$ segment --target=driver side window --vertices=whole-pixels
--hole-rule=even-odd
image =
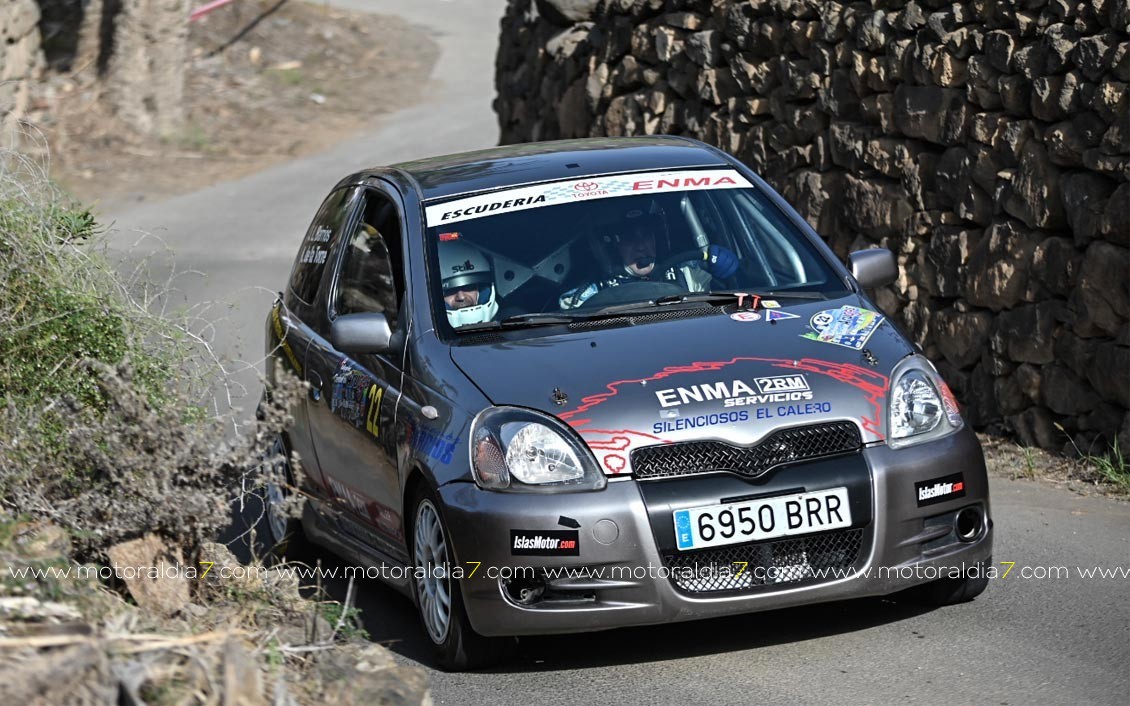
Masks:
[[[366,202],[360,219],[345,245],[345,252],[335,300],[335,315],[359,313],[384,313],[391,328],[396,331],[401,298],[404,290],[402,262],[400,250],[400,223],[398,210],[390,199],[377,191],[366,191],[364,197]]]

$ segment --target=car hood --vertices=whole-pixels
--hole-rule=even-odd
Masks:
[[[475,345],[462,345],[451,348],[453,362],[496,404],[532,407],[556,416],[578,431],[609,475],[630,471],[630,451],[643,446],[709,439],[744,446],[754,444],[776,429],[846,419],[858,425],[865,444],[886,438],[886,399],[891,368],[913,350],[903,336],[859,297],[759,310],[743,322],[720,314]]]

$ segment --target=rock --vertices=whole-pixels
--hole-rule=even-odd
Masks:
[[[1130,82],[1130,41],[1121,41],[1115,48],[1109,57],[1109,65],[1111,73],[1117,81],[1126,82]]]
[[[1079,83],[1077,76],[1073,73],[1065,76],[1053,76],[1037,78],[1033,83],[1031,99],[1031,106],[1032,114],[1039,119],[1049,122],[1054,122],[1065,119],[1079,109],[1080,98],[1078,89]]]
[[[618,96],[611,101],[603,119],[603,126],[604,134],[611,136],[627,136],[639,134],[640,129],[644,122],[639,103],[631,96]]]
[[[1116,335],[1125,321],[1130,318],[1130,294],[1127,290],[1127,273],[1130,269],[1130,250],[1104,241],[1094,241],[1087,249],[1080,272],[1078,285],[1072,295],[1072,304],[1077,317],[1076,330],[1085,336],[1093,336],[1101,332],[1112,336]]]
[[[1126,125],[1118,124],[1113,124],[1104,134],[1100,145],[1100,149],[1103,153],[1114,155],[1130,153],[1130,129]]]
[[[1113,64],[1114,55],[1118,44],[1118,36],[1112,31],[1108,30],[1098,35],[1082,38],[1075,46],[1071,54],[1071,59],[1085,77],[1090,81],[1098,82]]]
[[[1052,364],[1044,367],[1042,372],[1041,395],[1045,405],[1054,412],[1063,415],[1078,415],[1092,411],[1099,402],[1099,398],[1090,385],[1063,366]]]
[[[1040,368],[1026,363],[1017,367],[1012,376],[1016,382],[1020,391],[1028,401],[1034,404],[1040,404],[1040,395],[1041,379]]]
[[[841,220],[876,241],[885,237],[901,237],[906,231],[912,209],[900,184],[884,179],[859,179],[849,173],[845,178],[843,200],[840,206],[839,216]]]
[[[1054,353],[1057,304],[1051,301],[1021,306],[1001,313],[997,320],[997,327],[994,333],[994,349],[1007,355],[1008,359],[1013,361],[1040,364],[1050,363],[1055,359]]]
[[[660,26],[656,28],[654,32],[654,49],[658,61],[665,63],[669,63],[678,54],[684,51],[685,45],[683,34],[674,29]]]
[[[1014,221],[1007,221],[990,227],[971,253],[965,271],[966,281],[965,292],[970,303],[997,311],[1014,306],[1023,300],[1033,254],[1038,240],[1018,223]]]
[[[1052,164],[1045,148],[1034,140],[1030,140],[1025,143],[1020,155],[1019,165],[1015,176],[1003,191],[1002,205],[1005,211],[1024,222],[1028,227],[1051,228],[1063,228],[1068,224],[1060,190],[1059,169]]]
[[[1062,329],[1057,337],[1054,348],[1056,360],[1062,364],[1066,365],[1074,372],[1081,377],[1086,378],[1092,366],[1098,342],[1093,339],[1083,339]]]
[[[1123,421],[1117,437],[1119,448],[1125,455],[1125,450],[1130,448],[1130,412],[1127,412],[1123,418]]]
[[[1043,72],[1050,74],[1061,73],[1070,63],[1070,58],[1079,41],[1079,34],[1074,28],[1062,23],[1056,23],[1048,26],[1044,31],[1041,41],[1044,59]]]
[[[951,147],[944,152],[936,167],[936,188],[948,201],[954,202],[958,201],[971,180],[972,166],[972,159],[968,150],[962,147]]]
[[[972,139],[985,145],[994,147],[999,143],[1005,127],[1010,122],[1001,112],[985,112],[972,115],[970,134]]]
[[[968,59],[976,52],[983,42],[983,30],[975,27],[961,27],[940,37],[946,52],[956,58],[961,59]]]
[[[942,354],[950,363],[959,368],[967,367],[978,361],[987,343],[992,325],[992,316],[984,311],[965,313],[958,312],[953,309],[945,309],[934,314],[932,325],[935,343]]]
[[[1023,392],[1014,373],[998,377],[994,381],[994,391],[1001,413],[1006,416],[1015,415],[1033,405]]]
[[[1079,428],[1084,431],[1092,431],[1097,433],[1101,444],[1104,449],[1112,444],[1118,435],[1121,423],[1126,411],[1123,407],[1107,402],[1100,402],[1092,412],[1083,416],[1079,420]]]
[[[1024,76],[1012,75],[1001,77],[998,81],[998,91],[1002,107],[1012,115],[1021,116],[1027,116],[1031,106],[1032,82]]]
[[[732,75],[728,69],[705,69],[699,73],[697,83],[698,93],[704,101],[718,105],[724,104],[738,93],[738,86]]]
[[[1075,284],[1075,279],[1080,259],[1079,254],[1070,240],[1060,237],[1048,237],[1039,242],[1034,251],[1031,271],[1034,280],[1043,286],[1049,293],[1066,298]]]
[[[930,73],[935,84],[945,87],[960,87],[966,85],[967,71],[967,62],[944,51],[936,53],[930,67]]]
[[[860,101],[860,110],[864,119],[873,124],[878,124],[882,132],[888,134],[894,131],[893,111],[894,112],[893,96],[890,92],[868,96]]]
[[[722,41],[721,34],[714,30],[706,30],[688,35],[686,42],[685,50],[689,58],[699,66],[712,67],[717,65],[721,54],[720,46]]]
[[[427,690],[427,679],[423,668],[397,665],[383,646],[369,644],[362,647],[350,646],[324,652],[316,668],[315,682],[323,686],[319,694],[319,702],[341,706],[367,706],[374,704],[393,706],[431,706],[432,700]]]
[[[1093,387],[1105,399],[1117,402],[1124,407],[1130,407],[1130,348],[1110,342],[1103,342],[1096,345],[1093,365],[1088,368],[1086,377]]]
[[[152,533],[144,537],[115,545],[106,551],[116,575],[124,582],[130,594],[142,609],[153,611],[164,616],[171,616],[182,610],[189,601],[189,588],[183,555],[178,547],[168,547],[165,541]]]
[[[970,114],[963,91],[932,86],[909,86],[901,83],[894,91],[894,117],[896,126],[906,135],[945,145],[958,144],[966,138]]]
[[[1105,238],[1125,247],[1130,245],[1130,184],[1121,183],[1107,202],[1102,223],[1102,233]]]
[[[842,189],[843,176],[839,173],[823,173],[807,170],[802,170],[790,176],[783,190],[783,195],[818,233],[826,236],[832,232],[835,226],[835,214]]]
[[[228,639],[223,645],[223,664],[222,673],[223,703],[242,706],[267,705],[257,661],[234,639]]]
[[[940,228],[933,233],[926,248],[921,251],[920,264],[922,272],[921,283],[932,295],[950,298],[959,296],[961,292],[962,271],[971,251],[982,236],[982,232],[959,228]]]
[[[859,43],[864,49],[876,53],[883,53],[892,35],[888,27],[886,13],[877,11],[869,14],[857,27],[856,36]]]
[[[1130,101],[1128,94],[1130,87],[1127,83],[1109,80],[1105,80],[1099,85],[1094,98],[1093,107],[1100,116],[1110,124],[1114,124],[1125,120],[1127,116],[1128,105]]]
[[[693,12],[673,12],[666,14],[663,18],[663,23],[669,26],[687,30],[698,30],[702,26],[704,21],[702,16]]]
[[[864,170],[866,164],[863,158],[863,152],[867,143],[879,135],[879,129],[874,127],[862,124],[833,120],[829,128],[829,146],[831,158],[834,164],[844,167],[853,172],[858,172]]]
[[[750,32],[745,35],[745,47],[756,57],[768,59],[780,56],[784,41],[785,35],[782,22],[766,18],[761,18],[751,24]]]
[[[587,137],[592,118],[586,97],[586,82],[585,78],[579,78],[565,91],[556,107],[556,115],[561,138],[565,139],[583,137]]]
[[[793,100],[814,98],[821,87],[821,82],[817,74],[813,71],[811,62],[804,60],[783,60],[779,66],[779,71],[782,85],[790,91],[790,99]]]
[[[994,391],[994,377],[986,364],[982,363],[974,367],[970,377],[969,391],[966,396],[966,417],[971,426],[980,427],[996,422],[1001,416]]]
[[[984,39],[984,55],[995,70],[1001,73],[1012,73],[1012,59],[1018,45],[1018,33],[1014,30],[1001,30],[988,31]]]
[[[818,96],[818,102],[820,106],[832,115],[846,119],[857,119],[860,105],[860,99],[852,84],[850,72],[844,69],[837,69],[832,72],[829,88],[820,92]]]
[[[545,46],[546,52],[556,60],[562,62],[570,58],[576,53],[577,49],[587,41],[592,31],[592,23],[585,23],[574,25],[560,32],[547,41]]]
[[[1062,191],[1066,214],[1077,245],[1084,246],[1093,239],[1101,238],[1105,209],[1116,187],[1116,182],[1096,174],[1087,172],[1072,172],[1062,177]]]
[[[566,25],[577,22],[587,21],[593,19],[594,11],[601,0],[535,0],[538,10],[542,17],[557,25]]]
[[[1043,407],[1032,407],[1017,415],[1009,417],[1008,420],[1023,445],[1028,446],[1034,446],[1050,450],[1058,450],[1063,446],[1064,434],[1055,427],[1055,421],[1049,412]]]

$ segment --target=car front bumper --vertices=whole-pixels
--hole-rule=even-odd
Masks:
[[[882,444],[866,447],[861,453],[789,466],[750,480],[727,473],[644,481],[614,480],[599,492],[540,495],[490,492],[463,481],[439,488],[456,560],[463,573],[462,593],[471,624],[478,633],[493,636],[582,632],[746,613],[828,601],[888,594],[977,566],[991,557],[992,535],[988,482],[981,447],[968,428],[948,437],[895,451]],[[795,583],[768,583],[724,591],[701,592],[670,579],[674,534],[670,517],[674,509],[712,504],[735,498],[813,491],[848,486],[858,549],[849,571]],[[512,531],[578,537],[576,555],[514,555]],[[920,505],[916,485],[961,472],[965,494]],[[984,526],[971,541],[961,541],[952,530],[955,513],[972,506],[982,512]],[[525,604],[519,599],[523,585],[543,591],[539,600]]]

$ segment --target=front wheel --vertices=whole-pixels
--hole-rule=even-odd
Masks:
[[[414,504],[411,552],[416,569],[413,584],[413,592],[420,616],[440,667],[447,671],[460,671],[488,666],[506,658],[514,645],[513,638],[490,638],[480,635],[473,630],[467,617],[459,585],[451,576],[451,567],[455,558],[448,542],[448,535],[438,503],[433,492],[426,488],[417,494]]]
[[[271,558],[278,558],[285,554],[294,540],[302,537],[301,520],[294,516],[292,494],[294,486],[294,475],[291,469],[286,445],[281,435],[277,435],[262,459],[262,512],[257,530],[257,541],[260,552]]]

